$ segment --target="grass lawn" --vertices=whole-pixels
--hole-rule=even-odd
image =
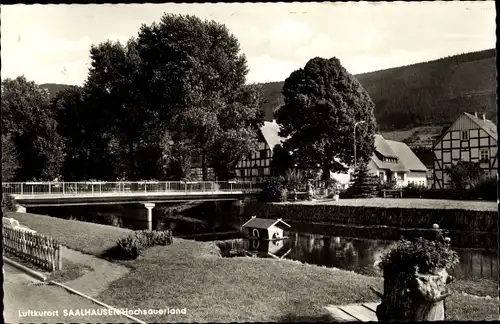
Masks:
[[[270,321],[274,322],[295,321],[321,321],[330,319],[323,307],[329,304],[343,304],[376,301],[375,295],[369,290],[369,285],[382,290],[382,279],[360,275],[351,272],[303,264],[295,261],[252,258],[223,258],[219,256],[217,247],[212,242],[197,242],[175,238],[173,245],[149,248],[136,261],[120,261],[133,269],[127,274],[114,282],[96,298],[117,307],[156,309],[163,308],[187,308],[187,315],[160,315],[141,318],[149,322],[219,322]],[[21,223],[42,233],[51,235],[70,248],[99,256],[106,252],[126,230],[83,222],[61,220],[45,216],[26,214],[13,214]],[[455,294],[447,300],[447,315],[450,319],[471,320],[498,320],[498,300],[477,298]]]
[[[385,207],[388,208],[412,208],[451,209],[462,209],[486,211],[498,211],[497,202],[487,201],[447,200],[441,199],[398,198],[368,198],[364,199],[341,199],[337,201],[330,200],[324,201],[320,200],[314,201],[305,201],[281,203],[276,204],[293,204],[316,205],[330,205],[353,206]]]

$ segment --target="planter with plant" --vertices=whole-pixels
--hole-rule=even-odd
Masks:
[[[445,299],[450,295],[446,286],[453,280],[452,276],[448,275],[447,270],[453,268],[459,261],[457,253],[450,248],[450,239],[443,237],[442,233],[438,226],[434,225],[436,232],[436,239],[431,241],[422,238],[412,241],[402,239],[396,246],[383,256],[379,265],[383,272],[384,282],[384,294],[372,289],[382,300],[381,304],[377,307],[376,313],[379,321],[412,321],[445,320]]]

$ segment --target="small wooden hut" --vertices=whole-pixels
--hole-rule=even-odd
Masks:
[[[286,238],[284,235],[284,230],[291,227],[290,225],[284,222],[281,218],[277,219],[268,219],[258,218],[254,215],[252,218],[241,226],[243,233],[250,238],[254,239],[271,240],[280,240]]]

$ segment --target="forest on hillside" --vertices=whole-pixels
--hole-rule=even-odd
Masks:
[[[454,121],[461,112],[485,113],[489,119],[495,120],[496,112],[496,53],[493,49],[440,58],[436,60],[356,75],[358,79],[375,103],[375,115],[381,131],[400,130],[423,126],[435,126],[448,125]],[[284,104],[281,93],[283,82],[263,83],[266,101],[263,105],[265,112],[265,119],[271,121],[275,110]],[[46,89],[52,95],[69,86],[58,84],[43,84],[39,86]]]
[[[496,58],[495,49],[468,53],[447,57],[432,61],[356,75],[361,84],[370,95],[375,104],[375,113],[380,130],[387,131],[405,129],[421,126],[432,126],[445,125],[454,121],[460,113],[465,111],[470,112],[486,113],[488,118],[493,119],[496,114]],[[283,99],[281,93],[283,82],[273,82],[264,84],[267,101],[264,106],[267,120],[272,120],[273,111],[283,104]]]

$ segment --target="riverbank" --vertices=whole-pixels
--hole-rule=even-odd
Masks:
[[[222,258],[214,242],[198,242],[174,238],[173,245],[150,248],[135,261],[113,261],[129,268],[130,272],[111,283],[107,289],[99,294],[98,299],[117,307],[136,308],[187,308],[187,315],[152,316],[142,319],[151,322],[219,322],[268,321],[277,322],[303,320],[314,321],[330,320],[328,313],[323,307],[329,304],[343,304],[378,301],[368,287],[382,288],[382,279],[357,274],[352,272],[304,264],[295,261],[252,258]],[[20,223],[47,235],[53,236],[69,248],[103,258],[109,249],[113,247],[118,239],[131,231],[103,225],[59,219],[40,215],[11,213]],[[451,320],[495,320],[498,316],[498,299],[480,299],[455,293],[447,301],[447,317]],[[473,293],[479,293],[476,286]]]
[[[434,224],[438,224],[441,228],[458,231],[469,231],[498,233],[498,221],[497,206],[495,202],[473,201],[458,201],[423,199],[412,199],[370,198],[368,199],[344,199],[337,201],[310,201],[258,204],[257,210],[259,217],[272,218],[283,218],[284,220],[308,223],[318,222],[336,224],[372,226],[385,226],[405,228],[421,228],[430,229]]]

